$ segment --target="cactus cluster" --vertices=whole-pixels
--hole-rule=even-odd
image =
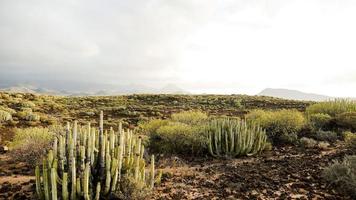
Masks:
[[[103,114],[101,111],[99,130],[91,128],[90,124],[80,128],[75,121],[72,127],[67,122],[66,132],[56,138],[53,144],[53,148],[43,160],[42,171],[38,165],[35,170],[36,178],[36,190],[37,194],[40,199],[51,200],[61,199],[65,200],[70,199],[83,199],[87,200],[92,199],[104,199],[112,193],[117,191],[123,175],[133,177],[135,181],[143,183],[152,189],[160,175],[155,176],[154,157],[152,154],[150,170],[146,170],[146,164],[144,158],[144,148],[141,138],[129,130],[124,131],[120,124],[117,133],[112,128],[108,131],[104,131],[103,126]]]
[[[261,127],[257,125],[252,123],[248,123],[243,120],[225,118],[223,119],[215,119],[210,122],[207,128],[208,142],[208,149],[211,155],[215,157],[235,157],[241,155],[245,155],[256,154],[264,149],[267,142],[267,137],[265,131]]]

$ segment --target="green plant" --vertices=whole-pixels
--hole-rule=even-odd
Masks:
[[[328,181],[330,185],[340,192],[347,195],[351,196],[352,198],[356,198],[356,156],[346,156],[343,160],[342,162],[336,161],[328,167],[323,171],[323,177],[324,177],[326,181]]]
[[[150,134],[154,133],[162,126],[164,126],[168,124],[170,122],[167,120],[158,119],[154,119],[152,120],[143,122],[142,120],[139,124],[139,126],[145,134]]]
[[[103,125],[103,115],[102,111],[100,115],[99,132],[89,126],[79,128],[75,121],[72,129],[67,125],[66,132],[55,139],[52,150],[50,150],[47,157],[43,159],[42,173],[39,166],[36,167],[36,191],[40,199],[57,199],[60,194],[63,200],[69,199],[101,199],[119,191],[124,176],[130,178],[143,186],[152,188],[155,182],[154,155],[151,159],[151,170],[146,174],[146,164],[144,158],[144,147],[141,138],[129,131],[124,132],[120,125],[117,133],[113,129],[104,132]]]
[[[344,135],[344,140],[346,143],[348,149],[354,153],[356,153],[356,134],[349,131],[347,132],[346,132],[342,135]]]
[[[165,125],[160,127],[154,132],[152,132],[150,139],[150,149],[155,152],[165,153],[182,154],[198,154],[202,152],[206,142],[206,137],[204,137],[203,126],[194,126],[178,122],[170,122]]]
[[[27,128],[25,129],[15,129],[15,134],[12,141],[9,144],[10,154],[14,160],[27,163],[31,166],[36,166],[37,162],[50,148],[55,136],[54,132],[47,128]]]
[[[181,113],[173,114],[171,119],[164,120],[156,119],[146,122],[140,123],[140,127],[143,131],[145,133],[150,136],[149,141],[149,149],[154,152],[161,153],[186,154],[192,154],[196,155],[200,154],[206,150],[206,144],[207,140],[204,134],[204,124],[207,118],[207,115],[200,112],[186,111]]]
[[[206,121],[208,118],[207,114],[203,113],[204,112],[194,111],[185,111],[183,112],[172,114],[171,119],[172,121],[177,122],[188,124],[199,124]]]
[[[338,114],[335,118],[335,123],[345,129],[356,130],[356,112],[346,112],[344,113]]]
[[[284,109],[282,110],[274,111],[254,110],[249,113],[245,116],[247,120],[252,121],[260,125],[265,129],[269,138],[274,142],[283,142],[285,137],[292,138],[296,138],[298,133],[305,125],[306,121],[302,113],[296,110],[288,110]]]
[[[331,143],[337,142],[336,141],[338,138],[338,136],[336,132],[330,131],[326,131],[318,130],[313,136],[316,140],[321,141],[327,141]]]
[[[11,120],[12,118],[11,114],[9,112],[2,110],[0,110],[0,122],[3,122]]]
[[[316,140],[310,138],[302,137],[300,140],[300,146],[302,146],[304,148],[312,148],[316,147],[317,143],[317,141],[314,141]]]
[[[308,108],[307,106],[306,112],[309,116],[313,114],[321,113],[331,115],[329,116],[334,117],[339,114],[347,112],[356,112],[356,101],[352,100],[342,99],[338,99],[330,101],[322,102],[321,102],[311,105]]]
[[[324,113],[314,113],[316,114],[311,114],[308,118],[311,126],[314,130],[325,129],[328,124],[329,124],[332,119],[333,118],[329,115]]]
[[[260,126],[253,124],[248,123],[245,121],[238,120],[226,118],[224,119],[218,119],[212,120],[209,124],[206,129],[208,137],[208,148],[211,155],[215,157],[234,157],[242,155],[255,154],[264,150],[267,141],[267,137],[264,130]]]
[[[11,115],[16,113],[17,112],[13,109],[5,106],[0,106],[0,111],[3,110],[1,111],[5,111],[11,114]]]
[[[22,108],[35,108],[36,106],[36,104],[30,101],[23,101],[25,102],[21,102],[20,105]]]

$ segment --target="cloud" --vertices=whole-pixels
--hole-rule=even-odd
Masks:
[[[223,1],[205,0],[178,0],[174,1],[158,0],[135,0],[131,1],[117,0],[100,1],[96,0],[25,0],[21,1],[1,0],[0,8],[0,85],[25,82],[66,89],[84,87],[92,88],[96,84],[102,84],[112,87],[116,85],[139,84],[158,87],[168,83],[173,83],[194,91],[234,92],[255,93],[266,87],[286,87],[335,95],[347,95],[347,91],[339,89],[335,82],[331,91],[323,87],[324,80],[335,75],[335,70],[354,72],[356,47],[355,6],[354,1],[320,0],[227,0]]]

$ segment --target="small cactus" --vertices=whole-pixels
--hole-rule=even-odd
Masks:
[[[215,157],[235,157],[241,155],[245,155],[256,154],[264,149],[267,142],[267,137],[265,131],[259,126],[255,124],[247,123],[246,121],[226,118],[227,119],[216,119],[211,121],[207,129],[208,141],[208,149],[211,155]]]

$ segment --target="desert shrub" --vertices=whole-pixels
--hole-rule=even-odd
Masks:
[[[327,141],[332,143],[336,142],[336,141],[338,138],[338,134],[336,132],[330,131],[326,131],[318,130],[320,131],[316,131],[316,132],[313,136],[316,140],[321,141]]]
[[[335,123],[339,126],[345,129],[356,130],[356,112],[347,112],[339,114],[335,117]]]
[[[324,177],[326,181],[328,181],[330,185],[340,192],[347,195],[351,196],[352,198],[356,198],[356,156],[346,156],[343,160],[342,162],[336,161],[328,167],[323,171],[323,177]]]
[[[139,122],[139,126],[143,131],[144,133],[148,134],[152,134],[156,132],[159,128],[168,124],[169,122],[168,120],[156,119],[152,119],[154,120],[147,121],[143,121]]]
[[[38,114],[32,113],[27,113],[24,119],[28,121],[39,121],[40,120],[40,116]]]
[[[172,114],[171,119],[172,121],[179,122],[187,124],[198,124],[203,122],[207,120],[208,118],[207,114],[203,113],[204,112],[194,111],[185,111],[183,112]]]
[[[344,140],[346,143],[348,149],[354,153],[356,153],[356,134],[349,131],[347,132],[346,132],[342,135],[344,136]]]
[[[143,183],[139,181],[134,181],[136,180],[132,177],[128,176],[124,176],[120,182],[119,187],[119,189],[112,194],[112,199],[127,200],[133,200],[146,199],[149,194],[150,194],[151,190]]]
[[[0,110],[0,122],[3,122],[8,121],[12,119],[12,115],[8,112],[3,110]]]
[[[350,140],[347,144],[348,149],[354,153],[356,153],[356,138],[354,138]]]
[[[13,140],[9,144],[9,146],[12,157],[18,161],[25,162],[33,166],[37,164],[38,159],[42,157],[47,151],[51,146],[51,144],[54,138],[55,134],[47,128],[28,128],[26,129],[15,129],[15,134]]]
[[[23,120],[30,121],[30,122],[33,121],[38,121],[40,120],[40,116],[38,114],[34,113],[33,113],[31,108],[26,108],[22,109],[22,111],[16,113],[16,116]]]
[[[187,154],[194,153],[192,154],[197,154],[203,151],[202,149],[206,142],[206,137],[204,136],[203,127],[201,126],[194,126],[178,122],[170,122],[166,125],[162,126],[155,131],[151,136],[150,146],[154,151],[164,153]]]
[[[334,117],[339,114],[347,112],[356,112],[356,101],[343,99],[339,99],[337,100],[329,101],[317,103],[310,106],[306,109],[306,112],[309,116],[313,114],[321,113],[331,115],[329,116]]]
[[[1,93],[0,96],[2,99],[8,100],[10,97],[10,95],[6,93]]]
[[[206,129],[209,140],[208,141],[208,148],[211,155],[215,157],[234,157],[242,155],[255,154],[260,152],[264,150],[267,142],[267,137],[265,131],[258,125],[235,119],[226,118],[224,119],[215,119],[210,122],[209,123]]]
[[[333,118],[329,115],[324,113],[317,113],[313,114],[312,113],[309,117],[308,115],[309,122],[311,126],[314,130],[325,129],[328,124],[329,124],[332,119]]]
[[[0,110],[6,111],[7,112],[11,114],[11,115],[16,113],[17,112],[13,109],[5,106],[0,106]]]
[[[302,113],[296,110],[290,110],[282,109],[284,110],[274,111],[255,110],[246,115],[246,119],[254,122],[261,125],[266,131],[269,138],[274,142],[285,142],[284,138],[292,138],[292,140],[288,139],[287,141],[292,141],[296,138],[297,134],[304,126],[306,121]]]
[[[322,150],[324,150],[329,149],[327,148],[331,145],[327,142],[321,141],[319,143],[318,141],[317,147]]]
[[[36,106],[33,102],[29,101],[24,101],[20,103],[21,108],[35,108]]]
[[[315,140],[310,138],[302,137],[300,140],[300,146],[302,146],[304,148],[313,148],[318,144],[316,140],[315,142]]]
[[[149,143],[150,150],[154,152],[161,153],[186,154],[200,154],[206,150],[206,145],[207,139],[204,134],[204,125],[207,115],[203,113],[199,112],[186,111],[181,113],[173,114],[171,119],[164,120],[156,119],[146,122],[140,123],[139,126],[143,131],[145,133],[150,136]]]
[[[343,133],[343,138],[346,143],[350,141],[351,140],[356,139],[356,134],[351,132],[352,131],[347,131]]]

